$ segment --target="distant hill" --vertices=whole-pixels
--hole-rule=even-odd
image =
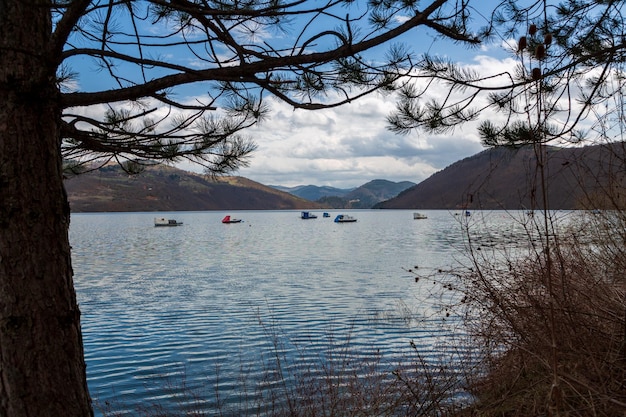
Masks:
[[[371,208],[378,203],[392,198],[409,188],[416,185],[415,183],[407,181],[397,182],[393,182],[386,180],[378,179],[369,182],[351,191],[344,196],[344,199],[348,201],[349,205],[345,208]]]
[[[375,208],[404,209],[455,209],[465,207],[491,209],[522,209],[539,208],[542,201],[539,185],[540,177],[536,169],[536,156],[531,146],[518,149],[493,148],[457,162],[387,201],[377,204]],[[576,148],[547,147],[547,175],[549,208],[557,209],[604,208],[600,197],[605,195],[604,187],[626,187],[624,163],[626,159],[625,143]]]
[[[315,201],[325,197],[342,197],[354,190],[353,188],[349,189],[343,189],[327,186],[303,185],[293,187],[275,186],[269,186],[271,187],[311,201]]]
[[[284,209],[311,209],[322,208],[321,205],[263,185],[242,177],[220,177],[214,179],[201,175],[162,165],[147,168],[144,172],[134,175],[128,175],[116,164],[64,180],[72,212],[173,211],[218,210],[240,210],[257,209],[261,210]]]
[[[378,203],[389,199],[396,196],[405,189],[415,185],[415,183],[409,181],[395,182],[379,179],[369,182],[359,187],[351,189],[339,189],[334,187],[309,185],[292,187],[272,186],[277,189],[288,192],[297,196],[311,200],[332,208],[339,208],[368,209]]]

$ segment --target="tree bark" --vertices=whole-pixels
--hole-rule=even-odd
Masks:
[[[52,28],[49,0],[0,0],[0,416],[20,417],[25,416],[93,416],[87,385],[78,307],[73,282],[68,232],[70,213],[62,179],[62,158],[60,152],[60,129],[61,111],[54,60],[47,54]]]

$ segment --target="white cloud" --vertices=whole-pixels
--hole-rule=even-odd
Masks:
[[[420,182],[434,173],[459,160],[472,155],[482,150],[476,129],[478,122],[469,123],[448,134],[427,134],[421,131],[415,131],[405,135],[397,135],[387,129],[386,118],[395,107],[394,97],[390,95],[374,94],[337,108],[314,111],[296,110],[284,103],[272,98],[266,100],[271,109],[270,117],[262,124],[243,132],[254,139],[259,149],[253,154],[250,166],[235,173],[264,184],[292,186],[304,184],[327,185],[345,188],[356,187],[374,179]],[[492,73],[511,68],[515,61],[510,59],[499,60],[480,54],[467,66],[482,74]],[[433,86],[428,92],[429,97],[442,98],[447,92],[446,87]],[[183,169],[201,172],[203,167],[186,163],[178,166]],[[86,113],[96,114],[105,111],[100,105],[99,108],[82,109]],[[497,122],[497,115],[485,115]]]
[[[343,188],[355,187],[374,179],[386,179],[392,181],[408,181],[419,182],[453,162],[482,150],[476,134],[426,135],[418,131],[405,135],[397,135],[387,130],[386,117],[394,108],[393,98],[373,95],[342,107],[319,111],[293,110],[283,103],[271,101],[272,117],[265,123],[246,132],[258,142],[259,148],[253,157],[250,167],[240,170],[238,174],[265,184],[292,186],[305,184],[328,185]]]
[[[263,124],[248,131],[260,147],[252,158],[250,167],[240,170],[238,174],[265,184],[292,186],[305,184],[328,185],[344,188],[355,187],[374,179],[420,182],[436,172],[459,160],[480,152],[482,148],[476,129],[479,121],[469,123],[448,134],[427,134],[421,131],[414,131],[407,135],[397,135],[387,130],[386,117],[395,107],[393,96],[371,95],[339,108],[315,111],[294,110],[285,104],[274,100],[269,101],[272,110],[271,117]],[[499,60],[480,54],[467,67],[483,74],[509,70],[517,63],[512,59]],[[440,98],[447,94],[447,88],[433,86],[428,93],[429,97]],[[497,122],[499,115],[484,115]]]

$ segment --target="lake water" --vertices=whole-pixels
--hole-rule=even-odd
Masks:
[[[243,373],[253,380],[261,378],[268,359],[276,350],[287,356],[297,354],[300,361],[316,361],[331,340],[347,340],[359,352],[378,351],[390,363],[406,355],[413,340],[426,355],[435,355],[445,333],[438,307],[440,300],[429,291],[433,288],[421,280],[418,284],[409,269],[428,270],[452,266],[462,257],[464,245],[462,223],[469,221],[448,211],[424,211],[428,220],[413,220],[413,211],[346,211],[359,220],[355,223],[334,224],[333,217],[301,220],[297,211],[278,211],[73,214],[70,229],[76,290],[81,310],[89,389],[101,408],[110,403],[112,409],[132,414],[143,404],[159,403],[171,408],[187,407],[178,397],[182,390],[208,385],[210,394],[217,382],[221,402],[239,401]],[[163,216],[184,222],[183,227],[153,227],[153,217]],[[510,215],[494,212],[484,214],[493,222],[510,223]],[[228,225],[219,222],[226,213],[245,221]],[[215,405],[206,399],[204,412],[211,413]]]

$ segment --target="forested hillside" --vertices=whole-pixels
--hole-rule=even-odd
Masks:
[[[144,172],[134,175],[127,174],[118,166],[111,165],[64,180],[70,203],[70,209],[75,212],[166,211],[227,210],[240,210],[257,209],[262,210],[319,208],[320,205],[274,189],[244,178],[227,176],[212,178],[165,166],[148,167]]]
[[[526,209],[541,208],[543,200],[540,187],[541,176],[537,168],[537,158],[532,147],[511,148],[500,147],[489,149],[455,163],[415,186],[406,190],[396,197],[375,206],[379,208],[400,209],[453,209],[466,207],[476,209]],[[618,174],[612,168],[616,160],[623,159],[626,154],[624,143],[574,148],[549,147],[547,151],[546,178],[548,186],[548,204],[551,209],[578,209],[603,208],[604,203],[598,196],[604,195],[605,187],[624,187],[626,183],[624,173]]]

